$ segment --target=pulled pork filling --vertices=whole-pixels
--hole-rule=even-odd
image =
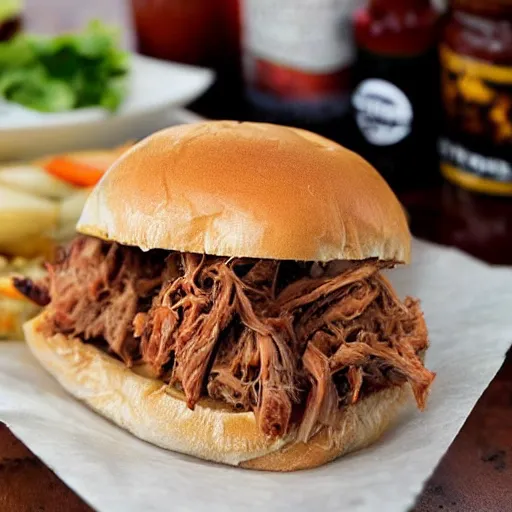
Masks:
[[[78,336],[84,341],[98,344],[129,365],[144,365],[151,375],[183,391],[191,409],[203,395],[220,400],[241,411],[254,411],[260,430],[268,436],[281,436],[296,426],[299,440],[306,440],[324,426],[332,426],[343,408],[378,390],[409,382],[419,407],[423,409],[434,374],[423,366],[421,355],[427,346],[427,331],[418,302],[410,297],[402,303],[380,271],[394,263],[371,260],[326,264],[220,257],[155,250],[147,252],[90,237],[78,237],[49,269],[49,279],[40,285],[20,281],[20,289],[30,290],[32,296],[49,297],[50,303],[47,332]]]

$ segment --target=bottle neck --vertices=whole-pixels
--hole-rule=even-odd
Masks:
[[[356,12],[354,18],[355,38],[359,47],[367,49],[375,53],[394,55],[410,55],[423,53],[434,48],[437,41],[439,14],[432,5],[430,0],[369,0],[368,6]]]

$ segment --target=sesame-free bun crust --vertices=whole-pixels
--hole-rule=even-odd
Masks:
[[[24,325],[25,336],[33,354],[67,391],[99,413],[143,440],[167,449],[226,464],[261,470],[290,471],[315,467],[375,442],[396,417],[409,392],[408,385],[391,388],[376,393],[346,408],[335,428],[321,430],[306,443],[294,442],[294,432],[283,439],[271,441],[259,432],[253,412],[234,412],[209,398],[201,400],[192,411],[187,408],[181,393],[173,390],[162,382],[139,375],[97,348],[74,338],[68,338],[60,334],[46,336],[41,329],[46,313],[42,314]]]
[[[148,250],[155,248],[224,256],[323,261],[375,258],[405,262],[409,261],[410,237],[405,216],[397,199],[380,175],[361,157],[337,144],[307,131],[268,124],[216,121],[172,127],[156,133],[128,150],[109,170],[89,197],[77,227],[82,233]]]

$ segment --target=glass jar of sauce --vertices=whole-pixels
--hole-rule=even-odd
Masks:
[[[439,142],[442,175],[450,181],[466,189],[482,193],[512,196],[512,2],[508,0],[453,0],[440,47],[442,97],[445,121],[443,134]]]
[[[22,0],[0,0],[0,41],[6,41],[13,37],[21,28]]]

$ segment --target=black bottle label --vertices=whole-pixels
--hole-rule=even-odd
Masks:
[[[378,55],[359,48],[354,73],[355,85],[351,100],[351,111],[353,134],[353,148],[367,158],[388,181],[396,188],[403,186],[421,185],[438,175],[438,165],[436,145],[439,128],[440,109],[439,92],[439,70],[437,52],[434,48],[422,54],[411,56],[396,56]]]

